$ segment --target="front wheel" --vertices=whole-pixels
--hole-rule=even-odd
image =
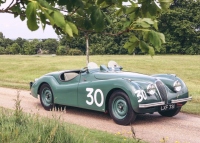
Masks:
[[[176,115],[180,112],[181,108],[175,108],[175,109],[167,111],[162,111],[164,112],[159,111],[158,113],[163,116],[168,117],[172,117]]]
[[[40,97],[40,101],[45,110],[49,110],[48,111],[53,109],[54,101],[53,93],[50,86],[47,84],[42,84],[42,86],[40,88],[39,93]]]
[[[111,96],[109,102],[109,111],[110,115],[114,121],[118,124],[122,125],[126,125],[131,123],[131,121],[134,121],[136,117],[136,115],[132,108],[129,97],[123,92],[121,91],[115,91]]]

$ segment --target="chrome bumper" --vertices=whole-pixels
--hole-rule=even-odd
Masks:
[[[171,103],[175,103],[186,102],[193,99],[191,98],[193,97],[190,97],[186,98],[179,99],[173,100],[171,100]]]
[[[152,107],[165,105],[165,102],[163,101],[161,102],[152,103],[146,104],[139,104],[139,108],[145,108]]]
[[[162,102],[158,102],[146,104],[139,104],[139,108],[144,108],[153,107],[165,105],[165,103],[163,100]],[[193,99],[191,98],[193,97],[189,97],[187,98],[178,99],[174,100],[171,100],[171,103],[174,104],[175,103],[186,102]]]

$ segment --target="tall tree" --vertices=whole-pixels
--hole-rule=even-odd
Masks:
[[[22,37],[18,37],[15,41],[14,39],[14,43],[17,43],[20,49],[19,52],[22,54],[24,54],[23,44],[27,41],[26,40],[21,38]]]
[[[5,38],[2,32],[0,32],[0,39],[4,39]]]
[[[159,25],[159,30],[165,34],[167,43],[164,46],[165,50],[162,51],[167,53],[182,54],[200,54],[200,14],[199,16],[200,10],[200,0],[189,0],[185,1],[181,0],[174,0],[174,3],[170,6],[170,10],[171,11],[163,12],[160,18]]]
[[[57,50],[59,44],[57,40],[55,39],[49,39],[45,40],[42,44],[42,50],[44,50],[49,51],[47,53],[51,54],[55,54]]]
[[[14,42],[14,41],[8,38],[5,38],[3,41],[2,45],[1,46],[5,48],[8,46],[13,44]]]
[[[0,46],[2,46],[4,42],[5,37],[4,36],[2,32],[0,32]]]
[[[13,54],[19,54],[20,52],[20,47],[17,43],[13,43],[10,48],[10,52]]]

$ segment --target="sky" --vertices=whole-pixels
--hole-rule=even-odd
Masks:
[[[5,38],[13,39],[17,39],[19,37],[26,39],[35,39],[35,38],[39,39],[54,38],[58,38],[58,37],[54,31],[52,27],[47,25],[44,31],[40,25],[40,28],[38,30],[34,31],[30,31],[27,26],[26,21],[27,20],[21,21],[19,17],[14,18],[14,15],[5,13],[0,13],[0,32],[2,32]],[[1,6],[0,8],[1,10]]]
[[[27,19],[23,21],[22,22],[19,16],[15,18],[13,14],[4,13],[0,13],[0,32],[2,32],[5,38],[13,39],[17,39],[19,37],[26,39],[41,39],[54,38],[58,38],[58,37],[51,26],[47,25],[46,26],[45,30],[44,31],[40,25],[40,28],[38,30],[34,31],[30,31],[27,26]],[[7,0],[7,2],[6,3],[1,5],[0,8],[1,9],[5,8],[10,4],[11,0]]]
[[[27,20],[21,21],[20,17],[16,17],[15,19],[13,14],[1,13],[0,14],[0,32],[2,32],[5,38],[13,39],[17,39],[19,37],[26,39],[41,39],[54,38],[58,38],[58,37],[51,26],[47,25],[46,26],[45,30],[44,31],[40,25],[40,28],[38,30],[34,31],[30,31],[27,26],[26,21],[27,23]],[[10,1],[8,0],[8,3],[4,4],[0,6],[0,9],[5,8],[9,5]]]

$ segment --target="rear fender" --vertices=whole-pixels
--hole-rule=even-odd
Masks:
[[[44,76],[38,79],[34,82],[33,83],[31,89],[31,95],[35,97],[36,98],[38,98],[39,91],[42,84],[46,83],[49,84],[52,89],[53,95],[56,88],[59,84],[56,79],[52,76]]]

